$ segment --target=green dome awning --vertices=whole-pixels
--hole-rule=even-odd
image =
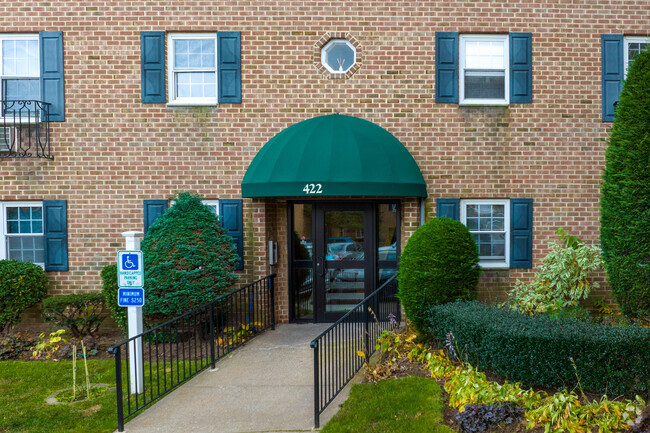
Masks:
[[[263,146],[251,163],[242,181],[242,197],[297,197],[376,196],[427,197],[426,186],[422,175],[414,159],[402,143],[386,130],[371,122],[358,118],[336,114],[312,118],[293,125],[280,132]]]

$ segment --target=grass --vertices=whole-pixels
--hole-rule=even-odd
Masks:
[[[433,380],[421,377],[407,377],[399,379],[389,379],[373,384],[363,384],[352,386],[349,399],[344,403],[340,411],[322,428],[322,433],[354,433],[358,432],[373,433],[453,433],[453,431],[443,423],[443,413],[444,403],[440,386]]]
[[[113,432],[116,428],[116,395],[114,389],[97,398],[72,404],[50,405],[44,401],[52,392],[72,387],[72,369],[70,361],[53,362],[49,361],[1,361],[0,367],[0,432],[28,432],[33,433],[48,432]],[[114,383],[114,360],[92,360],[88,362],[92,383]],[[77,384],[84,380],[83,372],[78,371]]]
[[[44,400],[53,392],[72,387],[72,370],[71,361],[0,361],[0,433],[11,432],[47,433],[54,432],[90,432],[97,433],[114,431],[117,427],[116,391],[113,389],[89,401],[83,401],[72,404],[48,405]],[[206,363],[208,360],[169,362],[152,365],[144,363],[144,383],[147,394],[145,400],[140,394],[139,404],[150,400],[150,391],[156,394],[172,387],[177,381],[189,376],[199,368],[201,362]],[[106,360],[88,360],[91,384],[104,383],[114,386],[115,380],[115,363],[113,359]],[[128,399],[133,411],[136,406],[135,396],[127,394],[126,385],[128,377],[123,378],[124,394],[123,404],[126,412]],[[82,364],[78,361],[77,368],[77,385],[83,385],[85,380]],[[126,375],[126,362],[122,361],[122,373]]]

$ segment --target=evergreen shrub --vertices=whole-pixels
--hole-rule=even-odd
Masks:
[[[632,62],[620,96],[606,154],[606,162],[601,193],[601,241],[608,281],[623,313],[640,316],[650,315],[650,84],[650,51],[644,51]]]
[[[431,308],[428,315],[429,332],[440,341],[445,341],[451,331],[458,355],[475,366],[496,372],[513,381],[523,382],[526,386],[565,387],[579,392],[578,378],[582,389],[602,393],[615,397],[621,395],[632,396],[637,393],[647,400],[650,388],[650,330],[636,325],[622,327],[596,324],[576,319],[555,320],[544,315],[532,316],[475,302],[458,302]]]
[[[65,327],[76,337],[86,336],[95,334],[98,330],[101,324],[108,315],[106,309],[104,295],[103,293],[86,293],[82,294],[75,294],[60,296],[46,298],[43,302],[44,309],[43,314],[45,320],[54,322],[58,328]]]
[[[238,260],[233,240],[220,225],[217,217],[201,201],[200,196],[187,192],[183,192],[174,196],[175,204],[153,223],[141,243],[141,248],[144,258],[145,278],[144,283],[146,302],[142,312],[151,320],[172,318],[212,300],[228,291],[239,277],[232,271]]]
[[[102,284],[102,293],[104,297],[105,304],[109,309],[112,318],[125,334],[128,333],[128,313],[126,308],[118,306],[117,293],[118,295],[117,268],[117,264],[112,264],[103,267],[101,274]]]
[[[460,222],[445,218],[435,218],[418,228],[410,238],[401,255],[398,279],[399,285],[399,297],[406,314],[418,331],[426,331],[426,313],[431,306],[446,303],[460,299],[469,300],[476,298],[476,290],[480,272],[478,251],[473,237],[465,226]]]
[[[48,280],[43,268],[35,264],[28,262],[13,260],[0,260],[0,332],[20,322],[21,315],[26,309],[40,301],[44,298],[47,292],[48,284]]]

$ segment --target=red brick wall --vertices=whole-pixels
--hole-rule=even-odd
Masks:
[[[64,32],[66,121],[51,126],[53,160],[0,159],[0,200],[68,199],[69,272],[50,273],[55,281],[52,294],[100,289],[100,267],[114,261],[115,253],[124,244],[120,232],[142,228],[142,199],[165,198],[179,190],[193,190],[211,199],[240,197],[240,182],[250,161],[265,142],[289,125],[310,117],[334,112],[361,117],[385,127],[407,147],[420,166],[428,186],[427,217],[433,216],[436,197],[486,198],[534,198],[534,261],[538,264],[559,225],[590,242],[598,241],[599,186],[609,125],[601,123],[600,33],[648,34],[650,23],[649,0],[543,1],[530,0],[463,2],[435,1],[237,1],[42,1],[6,0],[0,3],[0,32],[33,32],[56,29]],[[241,30],[242,34],[242,103],[206,108],[176,108],[140,102],[140,30],[193,31]],[[434,102],[435,31],[486,32],[533,32],[533,103],[500,108],[472,108]],[[247,199],[244,212],[246,224],[246,268],[249,273],[263,274],[267,236],[260,224],[280,239],[286,226],[283,205]],[[332,79],[318,65],[316,46],[327,32],[350,33],[363,51],[359,69],[348,79]],[[491,298],[520,278],[530,278],[531,272],[486,272],[482,279],[485,298]],[[413,229],[418,204],[405,201],[405,235]]]

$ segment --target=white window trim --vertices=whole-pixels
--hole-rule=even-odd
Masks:
[[[505,261],[482,261],[478,263],[482,268],[491,269],[508,269],[510,261],[510,199],[469,199],[469,200],[460,200],[460,221],[466,226],[467,213],[466,209],[467,205],[485,204],[492,205],[504,205],[504,218],[505,240]]]
[[[629,65],[629,58],[628,45],[631,43],[645,43],[650,45],[650,37],[624,37],[624,78],[628,77],[627,76],[627,72]]]
[[[218,70],[217,36],[216,31],[212,33],[171,33],[167,35],[168,59],[168,74],[167,78],[169,90],[169,102],[165,105],[170,106],[218,106],[218,93],[219,89]],[[215,44],[215,64],[214,68],[215,76],[216,94],[215,98],[193,97],[180,98],[176,97],[176,89],[174,75],[174,39],[206,39],[208,38],[213,39]]]
[[[330,73],[335,74],[345,74],[352,69],[352,68],[357,62],[357,50],[351,42],[346,39],[337,38],[331,40],[325,45],[321,49],[321,63]],[[332,69],[327,61],[327,51],[328,47],[334,44],[340,44],[344,43],[353,51],[353,61],[349,67],[342,71]]]
[[[40,78],[40,42],[38,34],[10,34],[4,33],[0,35],[0,99],[4,100],[1,94],[1,90],[2,80],[5,78]],[[4,70],[2,51],[2,42],[6,40],[30,40],[39,42],[39,54],[37,57],[38,75],[4,75],[2,71]],[[14,119],[13,115],[6,118],[4,118],[0,112],[0,122],[2,122],[9,127],[15,123],[25,124],[30,123],[35,124],[37,120],[35,117],[29,119],[25,118]],[[1,147],[0,152],[2,152]]]
[[[7,234],[6,207],[38,207],[43,208],[43,203],[38,201],[16,201],[12,202],[0,202],[0,260],[8,259],[7,254]],[[45,263],[41,263],[34,263],[44,268]],[[39,235],[44,237],[44,232]],[[30,235],[28,234],[21,234],[21,236]],[[44,229],[44,219],[43,217],[43,231]],[[36,233],[34,236],[38,236]]]
[[[459,40],[459,105],[498,106],[504,106],[509,105],[510,85],[509,62],[509,35],[460,35]],[[469,41],[504,41],[504,72],[505,76],[504,83],[504,99],[477,99],[465,98],[464,94],[465,60],[465,51],[466,53],[465,43]]]
[[[206,200],[202,200],[202,204],[209,206],[215,206],[216,212],[216,216],[219,217],[219,200],[207,199]]]

